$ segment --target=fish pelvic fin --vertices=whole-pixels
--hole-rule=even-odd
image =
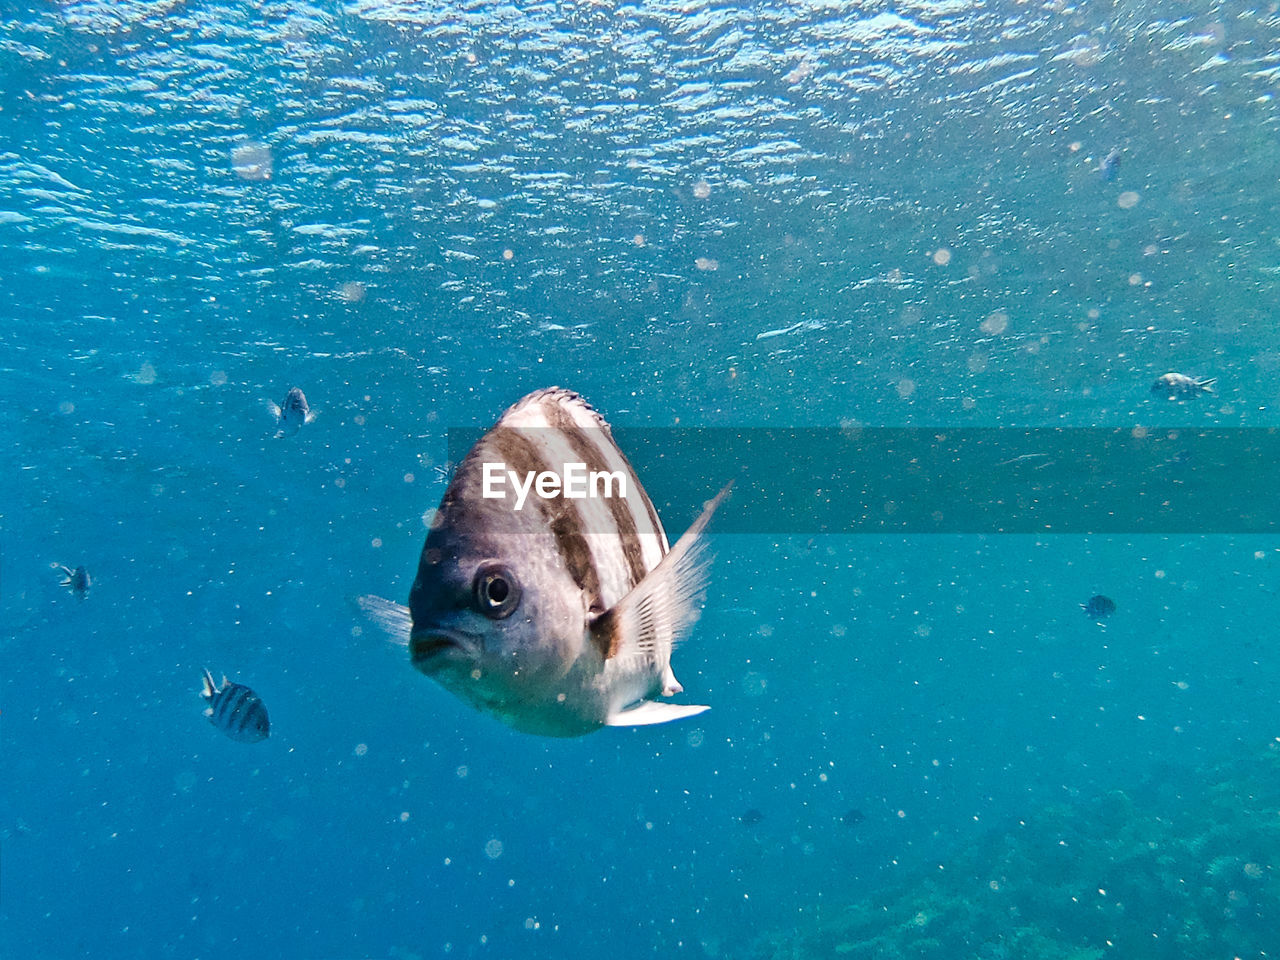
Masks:
[[[355,598],[355,603],[375,629],[376,634],[385,641],[401,646],[408,646],[412,627],[412,617],[408,607],[375,595],[362,595]]]
[[[592,637],[605,659],[623,656],[637,656],[652,659],[664,642],[673,644],[682,638],[697,619],[705,591],[707,570],[710,560],[706,553],[707,543],[703,534],[715,511],[727,496],[732,486],[730,481],[704,508],[701,514],[658,564],[621,600],[591,623]]]
[[[625,709],[610,714],[605,721],[606,726],[643,726],[659,724],[675,721],[698,715],[708,710],[710,706],[702,705],[672,704],[653,701],[642,701]]]

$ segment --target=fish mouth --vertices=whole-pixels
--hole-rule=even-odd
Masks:
[[[469,646],[461,636],[448,632],[435,629],[412,634],[409,645],[411,660],[415,668],[425,673],[435,672],[444,662],[466,654]]]

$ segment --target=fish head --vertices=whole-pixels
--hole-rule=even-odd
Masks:
[[[508,502],[481,498],[468,464],[463,464],[446,494],[429,530],[410,597],[412,628],[409,647],[413,666],[477,708],[502,715],[554,699],[564,679],[587,646],[588,600],[565,569],[554,533],[545,528],[545,517],[533,510],[522,516],[513,514]]]
[[[283,416],[287,419],[295,418],[304,420],[310,408],[303,392],[299,387],[293,387],[288,392],[282,406]]]

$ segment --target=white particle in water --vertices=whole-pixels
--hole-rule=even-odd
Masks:
[[[265,144],[254,142],[246,142],[231,149],[232,169],[236,176],[245,181],[265,181],[271,179],[273,171],[273,158],[271,148]]]

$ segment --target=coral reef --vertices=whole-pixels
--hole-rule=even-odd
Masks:
[[[814,930],[760,939],[755,956],[772,960],[837,957],[859,960],[1032,960],[1095,960],[1106,955],[1134,960],[1181,960],[1186,957],[1261,958],[1280,950],[1280,890],[1275,875],[1280,859],[1280,743],[1235,763],[1178,774],[1165,771],[1127,793],[1115,790],[1074,803],[1049,806],[1002,829],[988,833],[940,864],[922,865],[906,880],[827,919]]]

